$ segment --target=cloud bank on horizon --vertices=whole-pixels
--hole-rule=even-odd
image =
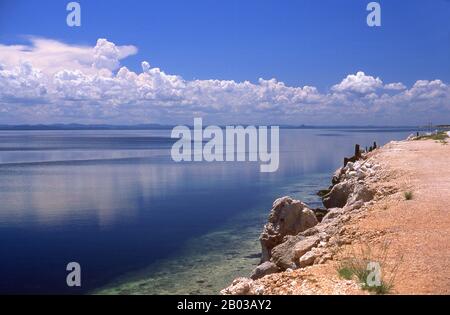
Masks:
[[[185,80],[181,76],[168,74],[146,61],[142,61],[142,71],[138,73],[121,66],[121,60],[137,53],[138,49],[131,45],[119,46],[105,39],[99,39],[94,47],[71,45],[51,39],[31,37],[29,45],[0,45],[0,123],[9,124],[32,123],[119,123],[123,124],[144,123],[191,123],[194,117],[202,117],[206,123],[227,124],[341,124],[364,125],[424,124],[428,122],[447,123],[450,118],[450,85],[436,78],[419,80],[409,87],[400,82],[383,82],[381,78],[366,74],[362,71],[347,76],[326,91],[319,91],[315,86],[291,87],[275,79],[259,79],[257,83],[228,80]]]

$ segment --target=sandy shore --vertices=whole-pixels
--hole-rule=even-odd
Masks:
[[[332,259],[307,267],[268,275],[252,282],[251,286],[263,294],[369,294],[367,290],[363,290],[356,277],[346,280],[339,274],[340,266],[351,257],[363,256],[370,252],[371,260],[380,261],[383,281],[392,285],[387,294],[450,294],[450,145],[431,140],[415,140],[411,141],[392,142],[368,154],[365,161],[379,165],[376,176],[365,180],[365,184],[376,193],[372,201],[367,202],[356,212],[350,213],[339,227],[338,240]]]

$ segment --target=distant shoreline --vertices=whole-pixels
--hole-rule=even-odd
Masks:
[[[0,125],[0,131],[12,131],[16,130],[20,131],[35,130],[51,131],[52,130],[169,130],[173,129],[176,125],[143,124],[131,125],[86,124],[51,124],[47,125],[43,124],[31,125],[24,124],[16,125]],[[362,125],[358,126],[354,125],[344,126],[346,125],[332,125],[328,126],[312,125],[278,125],[282,129],[352,129],[356,130],[365,129],[371,129],[375,130],[386,129],[390,129],[396,131],[416,131],[428,130],[430,127],[422,126],[384,126]],[[236,125],[249,126],[246,124],[234,124]],[[218,125],[222,128],[226,127],[226,125]],[[189,124],[185,126],[192,127]]]

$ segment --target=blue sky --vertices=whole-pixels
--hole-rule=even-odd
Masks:
[[[29,45],[30,36],[49,39],[73,46],[94,47],[99,38],[104,38],[116,45],[133,45],[138,51],[120,60],[120,64],[137,73],[142,71],[142,61],[149,61],[151,67],[158,67],[167,74],[174,74],[188,81],[209,79],[258,82],[259,78],[268,80],[273,78],[291,87],[314,86],[322,94],[328,93],[348,76],[363,70],[365,75],[381,79],[384,84],[400,82],[410,90],[418,80],[440,80],[446,87],[450,79],[450,1],[443,0],[421,1],[414,0],[379,1],[382,9],[382,27],[369,28],[366,23],[368,0],[323,0],[319,1],[281,0],[237,0],[217,1],[209,0],[121,1],[113,0],[79,1],[82,9],[82,27],[69,28],[65,23],[67,13],[65,7],[69,1],[0,0],[0,44],[5,46],[18,45]],[[102,118],[100,112],[84,118],[73,112],[73,120],[85,121],[138,122],[135,118],[126,119]],[[7,107],[8,117],[0,118],[0,123],[26,119],[13,113]],[[213,104],[209,114],[218,110],[216,121],[232,117],[226,114],[219,117],[220,109]],[[158,112],[162,119],[175,116],[178,111],[174,111]],[[265,118],[260,109],[268,106],[259,106],[255,111],[262,122]],[[446,107],[441,109],[445,119],[450,118]],[[50,115],[42,121],[62,120]],[[404,118],[404,122],[418,122],[411,118]],[[428,118],[442,116],[438,111]],[[393,124],[403,122],[400,116]],[[153,111],[149,120],[157,114]],[[119,69],[109,69],[116,73]]]
[[[291,85],[313,85],[324,88],[333,84],[346,75],[362,69],[368,73],[375,73],[387,81],[399,81],[410,84],[419,79],[440,79],[450,82],[450,2],[442,0],[423,1],[411,0],[382,1],[382,28],[370,28],[365,25],[367,0],[321,0],[300,1],[238,0],[217,1],[211,0],[176,0],[154,1],[130,0],[125,1],[109,0],[79,1],[82,7],[82,28],[68,28],[65,24],[66,13],[65,6],[70,1],[2,0],[0,20],[0,41],[14,43],[20,40],[22,35],[36,35],[58,39],[71,43],[94,44],[98,38],[104,37],[118,44],[132,44],[139,47],[139,53],[123,63],[131,68],[137,70],[141,61],[150,58],[154,64],[170,73],[177,73],[188,79],[196,78],[205,79],[213,78],[256,81],[259,77],[268,78],[275,77]]]

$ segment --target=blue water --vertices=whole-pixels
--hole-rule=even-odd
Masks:
[[[305,200],[315,206],[321,206],[315,194],[318,188],[328,185],[331,173],[342,164],[343,157],[351,155],[355,144],[369,145],[375,141],[380,144],[393,140],[405,138],[412,130],[299,129],[293,130],[281,129],[280,134],[280,167],[276,173],[260,173],[257,162],[231,163],[218,162],[174,163],[170,157],[170,130],[110,131],[0,131],[0,293],[88,293],[111,284],[125,275],[142,275],[149,279],[145,293],[192,293],[193,284],[187,283],[162,282],[152,274],[184,273],[188,279],[191,266],[179,264],[190,259],[192,244],[208,244],[195,252],[204,265],[208,264],[207,255],[221,253],[229,256],[228,273],[212,272],[207,280],[214,284],[231,281],[230,267],[237,275],[246,263],[239,251],[239,241],[234,238],[241,231],[256,239],[274,199],[284,195],[291,195]],[[82,270],[82,288],[69,288],[66,284],[66,264],[73,261],[80,263]],[[207,236],[220,235],[220,246],[213,246]],[[236,228],[232,233],[221,234],[227,224]],[[259,249],[256,245],[250,259],[256,259]],[[163,270],[172,263],[177,269]],[[206,290],[217,290],[211,283]]]

